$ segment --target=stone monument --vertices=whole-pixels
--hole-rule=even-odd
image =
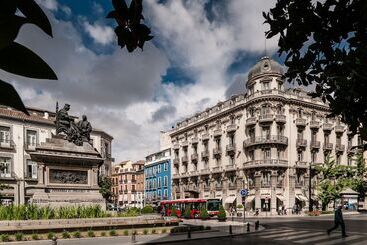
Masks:
[[[56,109],[56,134],[39,145],[34,152],[30,153],[31,159],[37,163],[38,167],[38,190],[33,194],[32,203],[42,206],[58,207],[63,206],[90,205],[100,205],[105,210],[105,200],[99,192],[98,179],[98,170],[103,161],[101,156],[96,149],[94,149],[90,142],[90,133],[92,130],[91,124],[87,121],[87,117],[83,115],[82,120],[77,123],[75,123],[73,118],[68,115],[70,105],[66,104],[62,110]]]

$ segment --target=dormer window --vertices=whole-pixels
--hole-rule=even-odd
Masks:
[[[262,90],[270,90],[270,82],[268,81],[266,81],[262,83]]]

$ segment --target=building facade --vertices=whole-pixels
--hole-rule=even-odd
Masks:
[[[34,151],[39,144],[46,141],[47,138],[51,138],[51,134],[55,134],[55,112],[32,108],[28,108],[30,117],[21,112],[5,107],[0,107],[0,161],[5,168],[0,171],[0,179],[1,183],[6,184],[9,188],[1,190],[1,202],[6,203],[23,204],[30,201],[35,190],[39,188],[38,181],[38,173],[37,164],[31,160],[29,153]],[[111,156],[111,145],[113,138],[106,133],[95,128],[91,134],[93,141],[93,146],[101,155],[104,159],[104,163],[99,170],[99,175],[109,175],[113,158]]]
[[[173,184],[172,195],[174,199],[193,197],[221,199],[226,208],[236,205],[245,201],[247,210],[257,210],[274,213],[282,206],[289,210],[296,206],[307,210],[309,197],[308,191],[310,174],[308,170],[310,165],[322,164],[326,156],[330,154],[338,164],[353,164],[352,157],[353,153],[352,146],[358,145],[358,138],[350,134],[346,125],[342,124],[339,118],[327,118],[330,111],[328,106],[319,99],[309,97],[306,92],[300,89],[284,89],[283,73],[281,65],[265,56],[250,70],[246,84],[246,93],[234,96],[179,123],[170,133],[173,152]],[[315,186],[319,180],[317,176],[311,178],[313,203],[317,204]],[[249,189],[249,195],[244,201],[239,193],[241,189]]]
[[[169,148],[156,153],[151,154],[146,157],[146,163],[144,167],[145,179],[145,196],[146,204],[155,205],[161,200],[171,200],[171,149]]]
[[[114,203],[123,208],[134,207],[142,208],[144,205],[144,161],[133,162],[129,160],[130,161],[124,161],[120,163],[113,166],[112,175],[112,191],[114,194]]]

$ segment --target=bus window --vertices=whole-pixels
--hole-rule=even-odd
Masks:
[[[219,200],[208,200],[207,205],[207,210],[210,211],[219,211],[219,208],[221,204],[221,201]]]

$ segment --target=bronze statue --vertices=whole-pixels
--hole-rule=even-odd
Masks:
[[[73,118],[68,115],[68,111],[70,110],[70,104],[65,104],[63,109],[58,110],[58,103],[56,106],[56,118],[55,122],[56,126],[56,134],[59,135],[63,133],[68,141],[73,143],[79,146],[82,146],[84,141],[85,142],[91,143],[90,134],[92,130],[92,127],[90,123],[87,119],[86,115],[82,115],[82,120],[77,123],[75,123]]]

